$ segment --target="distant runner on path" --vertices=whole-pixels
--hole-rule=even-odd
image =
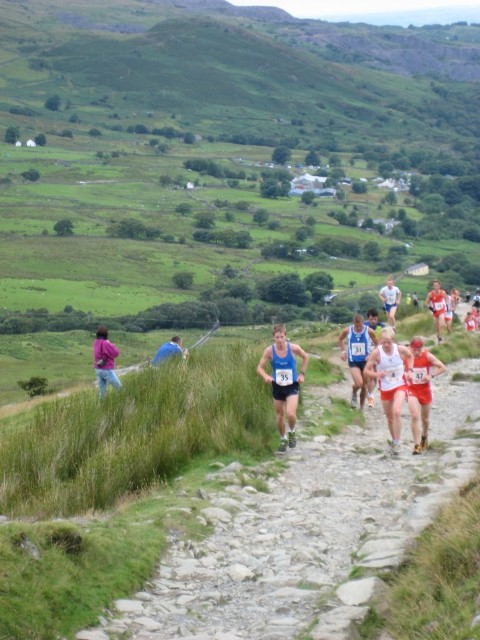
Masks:
[[[443,342],[443,335],[445,327],[445,313],[447,309],[447,295],[445,291],[441,289],[440,281],[436,279],[433,282],[433,289],[428,294],[426,300],[426,304],[432,311],[438,343]]]
[[[273,404],[275,409],[277,426],[281,441],[278,451],[284,453],[287,449],[287,445],[291,448],[296,447],[296,433],[297,411],[299,396],[299,384],[304,382],[308,363],[308,354],[297,344],[288,342],[286,336],[286,327],[282,324],[274,324],[272,331],[274,343],[266,348],[257,367],[257,373],[264,379],[265,383],[272,385]],[[297,374],[296,357],[302,358],[301,371]],[[272,368],[272,374],[267,373],[265,368],[269,361]],[[289,428],[288,437],[286,433],[285,416],[286,416]]]
[[[395,317],[398,306],[401,300],[402,294],[399,288],[395,286],[393,278],[388,278],[385,285],[379,292],[379,297],[383,303],[383,308],[386,314],[388,325],[395,331]]]
[[[446,365],[424,348],[424,343],[422,337],[413,337],[410,342],[410,347],[413,357],[412,375],[408,383],[408,404],[411,416],[411,429],[414,442],[413,455],[417,455],[427,450],[428,445],[429,423],[430,411],[433,397],[431,384],[431,380],[447,371]],[[420,416],[421,417],[422,429],[420,433]]]
[[[407,395],[407,377],[412,377],[413,365],[413,357],[411,351],[403,345],[398,345],[394,342],[395,334],[391,328],[384,328],[381,333],[380,345],[374,349],[368,358],[366,367],[364,372],[367,377],[372,377],[377,379],[384,411],[387,421],[389,431],[392,438],[391,447],[391,453],[395,456],[400,455],[400,441],[402,428],[401,411]],[[405,373],[404,361],[407,360],[408,371]]]

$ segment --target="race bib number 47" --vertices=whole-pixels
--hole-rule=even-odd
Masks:
[[[413,373],[412,380],[413,384],[423,384],[426,382],[425,377],[428,373],[427,368],[415,368],[413,369]]]

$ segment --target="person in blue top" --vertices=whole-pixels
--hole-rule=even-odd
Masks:
[[[368,389],[368,380],[363,372],[365,368],[370,350],[371,343],[376,346],[379,342],[377,335],[374,330],[370,327],[365,326],[363,316],[357,313],[353,318],[353,324],[343,330],[338,337],[338,345],[341,351],[341,359],[348,362],[353,382],[352,387],[351,406],[354,408],[358,407],[358,401],[357,394],[360,389],[360,409],[363,409]],[[345,337],[347,340],[346,349],[344,346]]]
[[[272,385],[273,400],[276,416],[276,421],[281,441],[278,451],[284,453],[287,449],[287,443],[290,448],[296,447],[296,433],[297,411],[299,396],[299,385],[304,382],[308,361],[308,355],[298,344],[290,343],[286,337],[286,327],[282,324],[274,324],[272,331],[274,343],[266,348],[257,367],[257,373],[264,379],[265,383]],[[296,357],[302,358],[301,371],[297,373]],[[272,371],[270,375],[265,368],[270,361]],[[289,425],[288,438],[286,432],[285,415]]]
[[[183,342],[181,336],[174,336],[170,341],[165,343],[161,345],[151,362],[152,365],[156,365],[160,362],[172,357],[177,357],[179,356],[185,359],[188,355],[188,350],[182,347]]]
[[[372,308],[367,311],[367,319],[364,323],[364,325],[373,329],[377,335],[380,340],[381,333],[381,329],[386,327],[385,323],[379,321],[379,314],[377,310]]]
[[[379,315],[377,310],[373,308],[367,310],[367,320],[364,322],[365,326],[369,327],[374,330],[379,340],[381,336],[381,332],[383,328],[386,328],[386,324],[380,321],[379,320]],[[368,403],[368,408],[373,408],[375,403],[374,396],[374,391],[376,384],[376,378],[369,378],[367,383]],[[370,351],[372,351],[375,345],[372,342],[370,345]]]

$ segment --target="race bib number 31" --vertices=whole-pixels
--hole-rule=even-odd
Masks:
[[[285,369],[283,370],[277,370],[276,373],[275,382],[280,386],[287,386],[293,384],[293,369]]]
[[[351,345],[351,350],[352,356],[363,356],[366,354],[365,343],[354,343],[352,344]]]

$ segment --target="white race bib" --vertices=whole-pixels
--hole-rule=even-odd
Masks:
[[[293,384],[293,369],[277,369],[276,371],[275,380],[276,384],[280,386],[287,386]]]
[[[385,377],[389,379],[391,381],[401,380],[403,378],[404,372],[404,368],[405,367],[401,366],[396,368],[387,370],[386,372],[386,376]]]
[[[413,369],[412,378],[412,383],[415,384],[424,384],[427,382],[424,377],[428,375],[428,371],[425,367],[423,368],[415,368]]]
[[[363,356],[366,354],[365,343],[361,342],[362,343],[351,343],[351,352],[352,356]]]
[[[434,305],[434,309],[437,311],[441,310],[445,308],[444,302],[435,302]]]

